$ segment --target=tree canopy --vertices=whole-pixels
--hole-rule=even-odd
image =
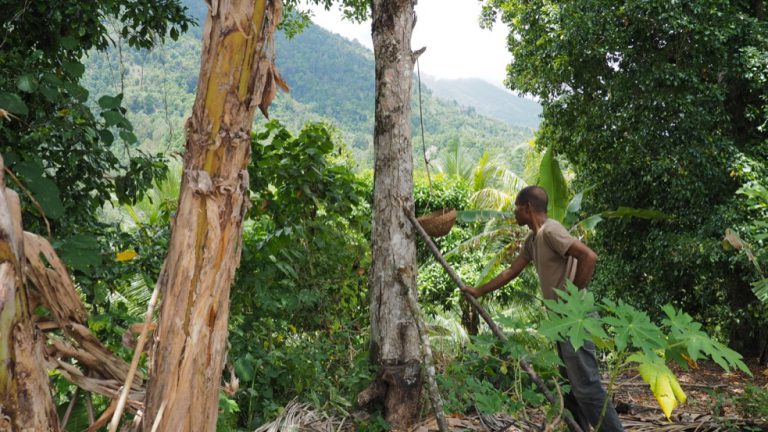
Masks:
[[[768,155],[768,85],[768,29],[763,2],[712,0],[695,2],[645,1],[610,2],[601,0],[552,2],[544,0],[525,2],[490,0],[484,5],[483,22],[490,26],[497,17],[510,28],[508,46],[514,60],[508,67],[507,85],[512,89],[539,97],[544,107],[543,123],[536,142],[567,158],[576,174],[576,188],[595,187],[585,198],[585,210],[593,212],[623,206],[658,209],[672,216],[670,222],[614,221],[605,224],[596,240],[603,257],[596,285],[602,290],[650,307],[673,301],[712,323],[723,319],[730,323],[729,332],[737,331],[737,322],[766,316],[749,287],[754,274],[744,261],[737,261],[719,245],[726,228],[743,224],[747,209],[736,191],[746,183],[765,178]],[[748,332],[755,338],[759,329],[753,326]]]

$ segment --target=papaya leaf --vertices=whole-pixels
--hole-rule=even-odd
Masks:
[[[667,418],[669,419],[673,410],[680,404],[684,403],[687,398],[674,374],[666,365],[662,359],[655,355],[645,354],[630,357],[630,360],[639,362],[638,371],[645,382],[648,383],[662,410]]]
[[[647,351],[653,351],[665,347],[665,337],[659,327],[652,323],[649,317],[645,312],[639,311],[621,301],[615,303],[608,301],[603,301],[607,308],[615,315],[603,317],[603,321],[613,327],[613,331],[615,335],[616,349],[623,352],[630,344],[635,347]]]
[[[579,349],[586,340],[604,340],[609,338],[602,326],[602,322],[594,313],[597,309],[595,303],[594,295],[586,290],[579,290],[571,281],[567,281],[565,290],[556,290],[562,301],[545,299],[544,302],[550,313],[550,318],[541,323],[539,330],[545,336],[553,340],[569,340],[575,349]]]
[[[671,341],[670,344],[684,346],[688,356],[694,361],[708,356],[725,370],[729,372],[731,368],[737,368],[751,376],[751,372],[744,362],[740,354],[719,342],[714,340],[701,330],[701,324],[694,321],[691,316],[684,312],[675,310],[671,305],[665,305],[662,309],[668,317],[663,320],[663,324],[669,327]]]

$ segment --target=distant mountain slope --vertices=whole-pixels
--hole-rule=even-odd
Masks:
[[[448,100],[453,100],[462,105],[473,107],[481,114],[503,121],[512,126],[522,126],[534,128],[538,128],[540,122],[541,106],[535,101],[517,96],[492,84],[480,79],[439,79],[422,74],[422,80],[433,92],[437,97]]]
[[[311,26],[290,41],[278,34],[276,45],[278,68],[291,88],[290,94],[279,93],[269,113],[296,131],[307,121],[325,121],[336,127],[362,167],[371,167],[373,158],[372,143],[374,100],[374,66],[373,53],[358,43],[350,41],[316,26]],[[190,113],[196,89],[200,57],[200,28],[196,27],[175,42],[170,42],[152,52],[129,50],[94,53],[87,59],[84,81],[94,101],[104,94],[124,93],[124,103],[143,148],[153,150],[163,149],[170,150],[180,149],[183,144],[183,121]],[[533,137],[533,128],[514,127],[479,114],[475,109],[437,98],[426,88],[422,93],[426,145],[442,149],[452,139],[459,139],[465,149],[476,157],[486,150],[503,155],[511,166],[519,167],[520,153],[512,150]],[[412,98],[414,153],[421,151],[418,98]],[[264,122],[259,113],[255,122]]]

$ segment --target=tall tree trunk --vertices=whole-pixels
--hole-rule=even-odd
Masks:
[[[4,165],[0,156],[0,431],[59,431],[59,424],[48,382],[48,375],[44,367],[42,336],[39,331],[32,325],[27,294],[23,279],[24,258],[20,203],[16,192],[6,188],[3,175]]]
[[[159,281],[163,299],[153,352],[143,428],[148,432],[156,423],[160,431],[215,431],[220,383],[226,348],[230,285],[240,260],[243,216],[249,203],[247,165],[250,161],[250,134],[255,109],[258,105],[264,113],[275,94],[275,83],[282,83],[274,68],[272,37],[281,14],[280,0],[211,0],[203,35],[203,46],[197,94],[192,114],[186,125],[186,151],[180,196],[168,253]]]
[[[410,39],[415,21],[414,0],[372,0],[372,31],[375,59],[376,94],[374,144],[375,163],[373,245],[373,263],[370,281],[372,338],[371,343],[371,359],[380,368],[377,380],[384,403],[385,417],[394,429],[405,429],[418,415],[421,388],[421,376],[418,333],[414,318],[407,305],[407,287],[416,285],[416,253],[414,232],[401,207],[403,203],[413,210],[413,167],[411,137],[411,111],[410,106],[414,57],[411,51]]]

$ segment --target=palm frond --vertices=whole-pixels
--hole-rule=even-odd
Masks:
[[[497,239],[512,236],[512,229],[509,227],[502,227],[496,229],[485,231],[461,243],[444,255],[448,258],[457,253],[466,252],[479,248],[492,242]]]
[[[125,286],[120,286],[115,289],[114,296],[125,301],[130,316],[139,317],[143,316],[146,311],[152,293],[152,289],[149,285],[148,280],[142,275],[137,273],[131,276],[129,284]]]
[[[501,189],[491,188],[484,188],[472,194],[470,198],[470,205],[475,209],[482,209],[501,210],[507,208],[509,208],[514,201],[514,197]]]

